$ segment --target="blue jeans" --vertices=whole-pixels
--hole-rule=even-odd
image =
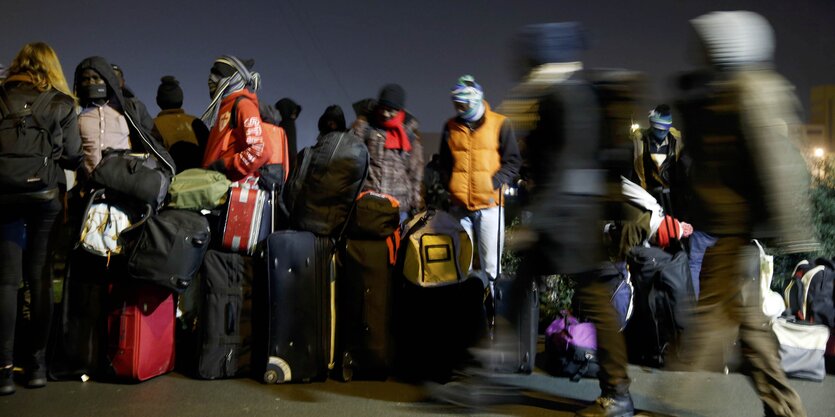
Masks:
[[[689,265],[696,298],[698,299],[700,291],[699,277],[704,256],[707,249],[715,245],[718,239],[702,231],[694,231],[692,235],[689,238],[690,251],[689,254]]]
[[[475,211],[471,211],[459,206],[451,208],[450,213],[457,219],[466,231],[477,250],[481,268],[493,279],[497,278],[500,272],[500,253],[503,248],[504,232],[504,209],[498,206]]]

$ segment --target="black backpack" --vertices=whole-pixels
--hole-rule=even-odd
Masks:
[[[634,308],[633,315],[626,328],[626,335],[631,360],[651,366],[663,367],[666,354],[678,345],[682,333],[689,325],[696,298],[691,279],[688,258],[684,250],[672,255],[658,248],[637,246],[631,249],[627,255],[627,261],[631,271],[634,288]]]
[[[805,288],[806,314],[805,320],[818,324],[824,324],[831,328],[835,327],[835,300],[833,300],[833,288],[835,285],[835,259],[819,258],[815,260],[815,265],[824,266],[824,269],[815,274],[810,281],[807,288]]]
[[[30,106],[26,105],[21,108],[12,108],[5,91],[0,88],[0,139],[0,189],[4,193],[12,193],[35,192],[55,187],[58,182],[59,174],[64,174],[53,159],[54,149],[53,140],[49,131],[43,127],[44,123],[38,119],[44,108],[55,97],[56,91],[51,89],[41,93]]]

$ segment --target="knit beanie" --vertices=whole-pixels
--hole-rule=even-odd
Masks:
[[[670,106],[665,104],[661,104],[649,113],[649,118],[650,126],[655,129],[661,131],[665,132],[669,130],[672,125],[672,118]]]
[[[581,52],[585,49],[586,42],[581,23],[576,22],[560,22],[556,23],[535,24],[526,26],[521,29],[518,37],[519,49],[528,65],[534,67],[549,63],[561,63],[579,61]]]
[[[156,101],[158,105],[162,110],[177,109],[181,107],[183,102],[183,92],[179,85],[179,81],[173,76],[168,75],[161,78],[161,83],[157,90]]]
[[[727,11],[723,12],[712,12],[693,19],[691,23],[705,47],[712,63],[718,67],[735,67],[768,62],[772,61],[774,50],[774,35],[773,30],[767,20],[759,14],[748,11]]]
[[[683,232],[679,221],[670,216],[665,216],[656,233],[656,241],[659,247],[665,248],[669,245],[672,239],[676,239],[677,240],[681,238]]]
[[[380,90],[378,101],[378,105],[389,107],[396,110],[400,110],[404,108],[405,104],[405,91],[399,84],[387,84]]]

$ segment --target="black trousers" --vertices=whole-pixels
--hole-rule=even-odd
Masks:
[[[17,311],[18,291],[22,279],[27,284],[31,295],[31,324],[25,341],[19,341],[27,344],[27,352],[31,353],[31,357],[43,359],[49,333],[53,301],[51,275],[46,267],[50,258],[50,239],[57,216],[61,212],[62,206],[57,198],[49,201],[0,206],[0,367],[12,364],[13,360],[15,326]]]

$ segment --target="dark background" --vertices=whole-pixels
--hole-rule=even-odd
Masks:
[[[160,77],[170,73],[180,80],[185,93],[185,110],[199,116],[209,102],[206,81],[213,59],[224,53],[254,59],[263,79],[262,99],[274,104],[281,97],[292,97],[304,107],[298,123],[300,146],[314,142],[317,119],[327,105],[342,104],[349,122],[354,118],[349,104],[362,98],[375,96],[385,82],[398,82],[407,90],[407,107],[420,119],[423,132],[438,132],[446,119],[454,114],[447,93],[459,75],[470,73],[485,87],[487,101],[498,104],[519,76],[510,42],[517,28],[528,23],[575,20],[585,23],[591,44],[584,60],[586,67],[617,67],[644,71],[651,81],[647,93],[647,109],[676,95],[671,79],[678,72],[692,68],[689,19],[709,11],[749,9],[765,16],[774,25],[777,41],[777,69],[796,85],[805,108],[812,85],[835,82],[835,0],[729,0],[721,1],[633,0],[611,1],[589,0],[383,1],[289,0],[265,1],[169,0],[128,1],[5,0],[0,8],[0,59],[6,66],[24,43],[44,40],[57,50],[70,84],[75,65],[87,56],[100,55],[124,68],[127,83],[146,104],[153,116],[158,112],[155,96]],[[643,123],[645,113],[635,116]]]

